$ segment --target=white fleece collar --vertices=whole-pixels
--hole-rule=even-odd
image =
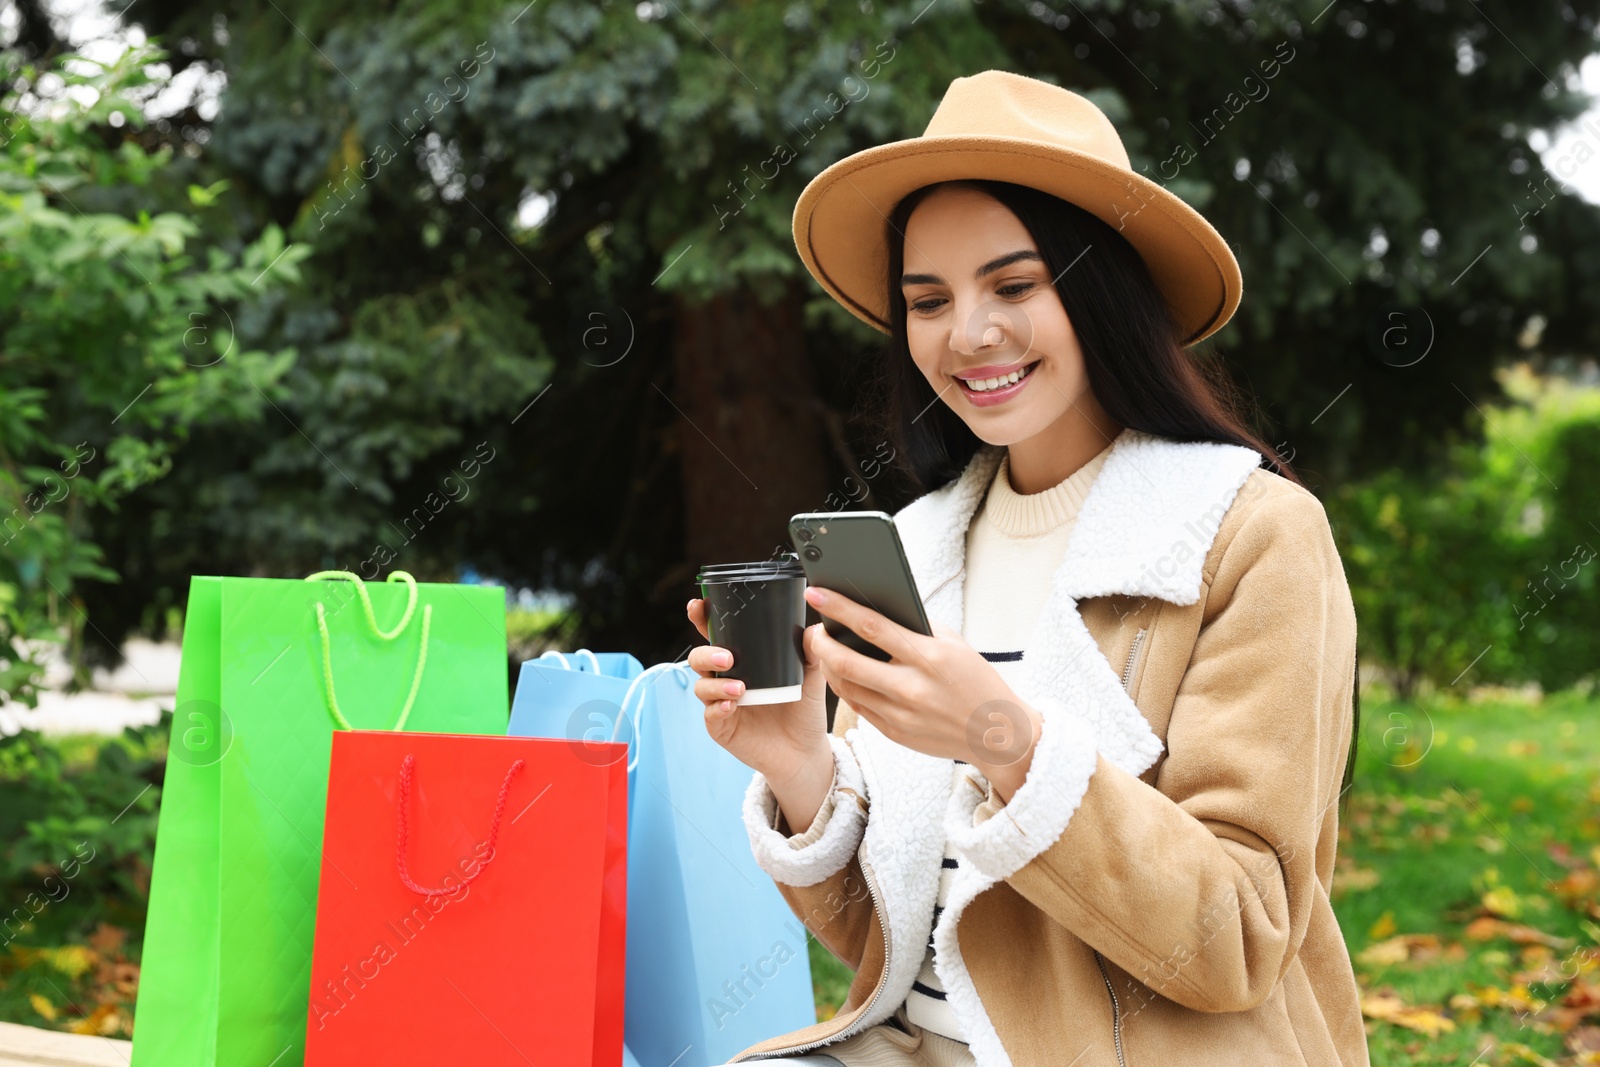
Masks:
[[[1252,448],[1208,442],[1182,442],[1127,428],[1118,435],[1081,508],[1055,584],[1075,600],[1114,593],[1155,597],[1185,606],[1197,600],[1204,558],[1236,491],[1262,458]],[[1006,452],[1002,447],[984,445],[956,480],[915,500],[895,514],[895,521],[925,601],[961,620],[959,584],[945,585],[964,569],[966,531]]]
[[[953,840],[961,857],[949,901],[934,932],[937,972],[980,1067],[1012,1067],[963,960],[955,934],[960,915],[975,896],[1016,871],[1056,842],[1087,788],[1097,753],[1134,775],[1153,765],[1163,747],[1086,628],[1076,607],[1079,599],[1113,593],[1155,597],[1185,606],[1198,600],[1204,561],[1224,515],[1261,457],[1254,450],[1236,445],[1181,442],[1128,429],[1118,436],[1081,509],[1045,606],[1024,651],[1018,692],[1045,720],[1026,780],[1000,814],[974,827],[973,813],[989,786],[977,769],[968,770],[976,785],[951,792],[952,760],[924,755],[890,740],[864,718],[847,736],[860,765],[871,807],[860,854],[881,892],[890,942],[887,983],[873,1005],[841,1037],[889,1018],[909,993],[928,943],[945,839]],[[957,480],[916,500],[894,516],[930,621],[962,630],[966,531],[1004,452],[984,445]]]

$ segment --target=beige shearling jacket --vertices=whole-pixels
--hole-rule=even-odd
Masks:
[[[953,763],[892,742],[841,700],[829,740],[836,760],[833,811],[816,841],[796,848],[762,774],[753,776],[743,813],[755,857],[800,919],[856,976],[836,1017],[750,1046],[733,1063],[804,1053],[887,1020],[908,995],[932,930],[938,975],[980,1067],[1255,1067],[1368,1067],[1355,975],[1330,903],[1342,777],[1351,740],[1356,615],[1325,510],[1312,493],[1261,467],[1256,451],[1228,444],[1182,442],[1127,429],[1120,435],[1087,497],[1025,654],[1018,694],[1043,716],[1026,779],[1007,804],[972,767],[969,789],[951,789]],[[909,504],[894,516],[930,620],[961,630],[966,531],[1004,451],[983,445],[959,478]],[[933,911],[946,835],[960,854],[950,900],[935,929]]]

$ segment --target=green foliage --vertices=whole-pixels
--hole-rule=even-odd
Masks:
[[[262,422],[195,435],[167,478],[139,495],[109,552],[147,565],[128,588],[94,590],[95,623],[115,641],[151,608],[179,602],[188,572],[297,574],[318,566],[354,566],[482,439],[499,452],[479,492],[402,550],[400,563],[420,575],[451,578],[463,560],[514,585],[551,585],[576,594],[584,640],[672,656],[691,638],[675,608],[695,565],[685,488],[727,474],[685,468],[683,441],[707,436],[729,457],[772,448],[769,409],[731,396],[713,423],[675,390],[691,337],[734,358],[772,339],[701,321],[707,298],[804,309],[807,390],[780,399],[824,421],[833,455],[795,444],[794,468],[831,463],[847,474],[871,431],[850,420],[871,400],[876,336],[819,292],[796,256],[789,226],[797,194],[821,169],[856,150],[921,133],[951,79],[994,67],[1039,77],[1090,95],[1117,123],[1135,169],[1201,208],[1240,256],[1247,296],[1216,345],[1304,464],[1337,483],[1401,460],[1418,469],[1476,401],[1530,313],[1544,314],[1553,350],[1593,348],[1600,331],[1587,303],[1600,269],[1596,212],[1560,189],[1536,215],[1514,211],[1545,178],[1525,136],[1581,111],[1583,95],[1559,87],[1589,50],[1597,2],[1582,0],[1551,16],[1500,0],[1479,5],[1142,2],[619,3],[596,0],[472,0],[465,4],[299,4],[290,22],[271,4],[253,0],[219,18],[211,5],[177,3],[129,10],[151,32],[187,41],[186,59],[225,71],[228,85],[216,118],[187,113],[182,126],[210,133],[190,184],[227,180],[237,212],[254,226],[277,220],[318,249],[303,290],[237,322],[249,343],[302,354]],[[1424,306],[1451,361],[1392,367],[1368,350],[1367,324],[1391,304]],[[626,359],[589,349],[573,326],[604,306]],[[755,506],[732,484],[724,507]]]
[[[1600,631],[1600,599],[1594,595],[1600,570],[1600,530],[1592,525],[1600,504],[1591,472],[1600,456],[1600,390],[1538,375],[1521,365],[1498,376],[1511,401],[1504,405],[1483,405],[1480,438],[1455,443],[1443,473],[1420,475],[1396,469],[1339,488],[1327,502],[1357,608],[1363,651],[1393,672],[1398,693],[1408,699],[1424,681],[1444,688],[1457,683],[1538,681],[1545,689],[1566,688],[1594,675],[1593,634]]]
[[[570,643],[575,636],[570,615],[561,609],[533,609],[513,608],[507,612],[506,627],[513,668],[523,660],[536,657],[546,648],[566,649],[572,647]]]
[[[0,739],[0,977],[0,1018],[36,1026],[57,1026],[85,1033],[126,1036],[131,1020],[157,824],[163,767],[172,714],[166,713],[158,723],[108,738],[94,736],[50,738],[28,731]]]
[[[51,944],[91,930],[101,921],[123,925],[142,920],[152,862],[167,734],[170,728],[170,711],[157,725],[124,731],[118,738],[48,738],[29,730],[0,740],[0,894],[9,909],[0,919],[11,922],[0,935],[4,943]]]
[[[1394,672],[1396,689],[1407,700],[1425,678],[1446,686],[1487,646],[1506,643],[1515,626],[1508,585],[1510,575],[1521,569],[1513,544],[1496,534],[1501,504],[1485,481],[1453,472],[1441,478],[1419,478],[1397,469],[1342,488],[1329,504],[1357,613],[1363,657],[1372,657]]]
[[[53,72],[22,68],[3,104],[5,143],[0,159],[0,644],[0,700],[32,701],[38,674],[36,642],[56,640],[62,627],[79,634],[85,618],[73,595],[83,582],[117,580],[96,541],[96,526],[127,494],[168,474],[176,451],[196,427],[233,425],[256,418],[293,360],[293,351],[239,351],[226,311],[296,278],[310,247],[287,244],[276,226],[234,252],[206,241],[203,210],[224,188],[165,187],[173,163],[170,146],[148,153],[135,137],[143,119],[138,93],[154,84],[145,69],[163,56],[157,47],[131,49],[109,67],[75,55],[60,56]],[[66,90],[47,101],[38,97],[47,73],[63,80]]]
[[[1524,541],[1524,565],[1512,590],[1517,629],[1507,648],[1503,678],[1536,680],[1549,691],[1593,680],[1600,667],[1594,636],[1600,632],[1600,483],[1600,388],[1575,386],[1556,378],[1541,378],[1520,367],[1500,376],[1514,403],[1489,412],[1488,463],[1505,473],[1499,480],[1517,487],[1503,491],[1511,507],[1525,498],[1516,535]]]

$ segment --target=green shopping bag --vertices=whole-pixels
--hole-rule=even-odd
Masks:
[[[331,741],[335,728],[402,729],[437,733],[504,734],[509,715],[504,588],[417,583],[400,571],[383,583],[364,583],[348,572],[322,572],[306,580],[192,577],[182,645],[182,662],[162,798],[135,1021],[132,1067],[289,1067],[302,1063]]]

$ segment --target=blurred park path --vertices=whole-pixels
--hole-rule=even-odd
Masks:
[[[180,647],[176,642],[155,642],[133,637],[123,647],[124,661],[114,670],[95,669],[92,688],[71,692],[65,691],[72,672],[59,653],[48,657],[44,684],[39,690],[37,707],[31,709],[15,703],[0,707],[0,732],[9,737],[25,727],[53,736],[72,734],[119,734],[125,727],[152,725],[159,721],[162,710],[173,706],[179,673]]]

